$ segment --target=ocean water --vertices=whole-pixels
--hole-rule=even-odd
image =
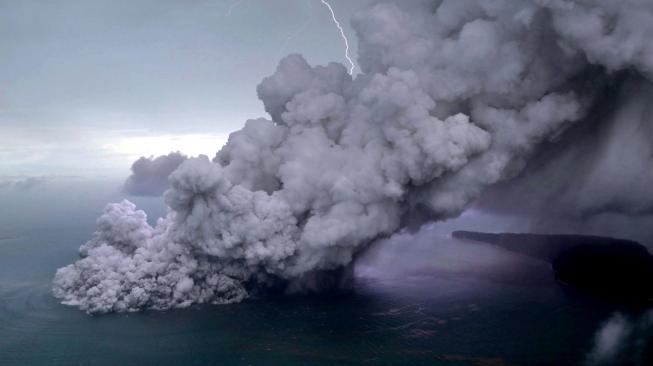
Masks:
[[[43,215],[38,212],[40,205],[30,206],[30,216],[17,209],[12,214],[5,210],[0,218],[0,235],[9,238],[0,240],[0,365],[486,365],[573,365],[590,364],[590,355],[596,347],[597,333],[617,311],[639,328],[644,310],[607,302],[560,286],[551,279],[545,265],[509,255],[505,257],[488,248],[474,248],[458,251],[459,245],[437,231],[423,233],[421,237],[404,236],[386,247],[378,247],[361,265],[352,292],[338,296],[294,296],[254,299],[238,304],[219,306],[200,306],[165,312],[148,311],[137,313],[91,316],[73,307],[61,305],[50,294],[50,282],[56,269],[75,260],[78,246],[90,238],[95,220],[106,197],[78,193],[90,201],[78,208],[63,196],[51,197]],[[646,343],[652,339],[639,330],[635,345],[618,345],[626,356],[614,356],[612,364],[647,364]],[[418,241],[416,259],[410,258],[411,241]],[[162,212],[162,207],[143,201],[154,211]],[[8,197],[3,204],[4,209],[11,206]],[[59,216],[48,219],[50,214],[61,211]],[[12,196],[16,205],[22,199]]]

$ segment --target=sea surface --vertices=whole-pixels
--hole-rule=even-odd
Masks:
[[[591,365],[603,327],[617,314],[626,319],[630,335],[637,328],[636,345],[614,345],[618,351],[628,350],[628,356],[608,355],[604,364],[646,364],[646,343],[652,338],[641,330],[646,310],[609,302],[563,287],[552,280],[547,266],[517,256],[499,254],[493,249],[456,243],[436,229],[422,233],[418,238],[406,234],[386,246],[380,245],[359,266],[352,291],[340,296],[285,296],[249,300],[239,304],[219,306],[197,306],[186,309],[92,316],[72,307],[62,305],[51,295],[50,284],[55,270],[77,259],[77,248],[90,237],[104,197],[79,209],[61,197],[46,202],[61,208],[61,214],[51,220],[40,214],[27,215],[18,209],[13,216],[5,210],[0,218],[0,280],[0,365],[393,365]],[[58,212],[57,207],[48,207],[46,216]],[[418,241],[411,258],[411,241]]]

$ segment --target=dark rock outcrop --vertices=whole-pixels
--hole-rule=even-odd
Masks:
[[[465,231],[456,231],[451,234],[454,238],[488,243],[508,250],[551,263],[556,279],[563,283],[599,294],[621,298],[651,301],[653,297],[653,257],[644,246],[634,241],[595,236],[571,235],[516,234],[510,233],[494,234]]]

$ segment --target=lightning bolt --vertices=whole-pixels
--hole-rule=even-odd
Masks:
[[[344,41],[345,45],[345,57],[348,61],[350,63],[350,67],[349,74],[352,75],[354,70],[356,66],[354,62],[349,55],[349,42],[347,37],[339,21],[338,20],[332,7],[326,0],[321,0],[322,4],[324,4],[329,10],[331,14],[333,21],[340,32],[341,36]]]

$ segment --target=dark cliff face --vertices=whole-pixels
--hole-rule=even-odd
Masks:
[[[568,235],[514,234],[513,233],[495,234],[461,231],[457,231],[452,234],[453,238],[484,242],[551,263],[556,279],[566,284],[599,294],[627,299],[634,299],[650,301],[653,297],[653,257],[643,245],[633,241],[594,236]]]

